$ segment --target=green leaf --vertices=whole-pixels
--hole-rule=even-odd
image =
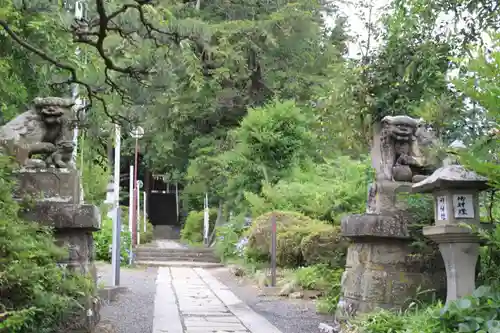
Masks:
[[[491,287],[483,285],[483,286],[478,287],[473,293],[472,296],[476,298],[481,298],[487,295],[491,294]]]
[[[464,323],[459,323],[458,326],[458,330],[459,328],[458,332],[462,332],[466,333],[470,332],[474,332],[474,331],[468,324]]]
[[[456,302],[458,308],[464,310],[468,309],[472,306],[472,302],[468,299],[467,298],[463,298],[459,300],[458,299],[457,304]]]
[[[486,325],[488,329],[488,333],[500,333],[500,321],[498,320],[490,320],[486,322]]]

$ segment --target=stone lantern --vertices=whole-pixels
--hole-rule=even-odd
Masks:
[[[478,258],[480,241],[479,237],[463,224],[480,226],[479,201],[479,192],[488,189],[487,179],[467,170],[461,165],[447,165],[437,170],[426,179],[413,185],[412,189],[414,193],[432,193],[435,200],[435,225],[423,228],[423,234],[430,239],[438,244],[446,267],[447,283],[447,303],[472,293],[475,288],[475,269]]]

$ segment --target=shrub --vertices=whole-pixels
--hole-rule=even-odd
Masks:
[[[253,223],[248,233],[248,242],[245,254],[246,258],[253,262],[260,261],[269,261],[271,249],[271,221],[273,214],[276,218],[277,228],[277,265],[284,267],[297,267],[306,264],[314,264],[325,263],[337,267],[343,267],[347,243],[339,235],[339,228],[321,221],[311,219],[299,213],[291,212],[271,212],[259,216]]]
[[[109,180],[109,170],[107,170],[107,166],[102,166],[94,162],[94,159],[88,157],[84,160],[83,167],[81,170],[82,175],[81,179],[82,185],[84,192],[84,198],[86,203],[91,203],[96,205],[100,205],[105,200],[107,191],[107,187]],[[92,153],[90,149],[86,149],[85,154]],[[80,154],[82,152],[79,150]]]
[[[305,264],[304,258],[302,254],[300,245],[303,238],[310,234],[312,229],[314,229],[317,225],[323,223],[313,220],[309,223],[298,225],[293,225],[282,232],[277,234],[277,244],[276,257],[277,265],[281,267],[298,267]]]
[[[302,240],[300,244],[301,252],[307,265],[325,264],[331,267],[344,267],[348,244],[348,240],[340,236],[340,226],[322,225],[317,228],[312,230],[310,234],[306,235]]]
[[[276,100],[261,107],[250,109],[240,123],[238,127],[231,131],[228,139],[229,149],[217,157],[218,161],[222,162],[222,166],[217,166],[217,170],[222,170],[226,178],[225,197],[229,199],[232,208],[241,207],[242,199],[241,195],[244,191],[259,193],[263,182],[274,183],[288,175],[295,165],[299,164],[311,156],[316,156],[315,144],[316,136],[311,127],[312,121],[314,116],[309,109],[301,107],[291,100],[281,102]]]
[[[482,228],[477,230],[484,242],[484,246],[480,247],[480,260],[478,263],[477,279],[480,283],[498,288],[500,287],[500,224],[496,223],[491,225],[484,225],[489,227],[487,228]]]
[[[366,158],[362,160],[354,160],[348,157],[341,156],[333,160],[329,160],[319,164],[311,162],[303,165],[294,167],[288,176],[281,179],[275,184],[266,184],[262,187],[262,191],[258,193],[245,192],[245,199],[251,208],[253,214],[258,215],[268,211],[275,210],[294,211],[299,212],[314,219],[319,219],[338,224],[341,216],[347,213],[364,213],[366,202],[367,185],[370,175],[371,167]]]
[[[242,225],[236,224],[228,224],[216,228],[216,237],[215,250],[214,248],[215,255],[219,257],[222,262],[228,261],[226,260],[232,258],[239,256],[239,250],[237,246],[244,229]]]
[[[68,250],[57,247],[51,230],[36,223],[26,222],[19,219],[18,214],[19,207],[12,198],[12,180],[11,169],[3,157],[0,164],[0,332],[19,333],[51,333],[67,328],[67,326],[79,321],[82,312],[86,307],[87,297],[94,294],[92,278],[70,272],[56,263],[68,257]]]
[[[140,242],[142,244],[146,244],[152,242],[154,238],[154,227],[148,219],[147,222],[147,231],[145,234],[143,231],[143,222],[142,217],[139,222]],[[122,230],[125,232],[129,230],[129,208],[126,206],[120,206],[121,212],[121,220]],[[130,238],[130,235],[127,236]]]
[[[188,215],[185,223],[181,231],[181,240],[191,244],[195,244],[203,242],[203,235],[204,215],[204,211],[191,211]],[[217,209],[209,209],[209,230],[213,230],[216,221],[217,215]]]
[[[120,216],[121,220],[121,224],[128,227],[129,223],[129,207],[127,206],[120,206],[120,212],[121,212]]]
[[[67,250],[56,247],[52,234],[49,229],[40,227],[35,224],[2,217],[0,221],[0,250],[1,254],[0,267],[1,274],[0,281],[0,331],[12,333],[49,333],[73,321],[72,317],[79,316],[85,303],[81,295],[93,295],[92,280],[88,277],[69,272],[64,268],[59,267],[56,262],[64,259],[67,255]]]
[[[293,212],[274,211],[262,215],[256,218],[253,222],[247,233],[248,235],[248,242],[245,254],[247,258],[255,261],[258,260],[268,260],[271,248],[271,220],[274,215],[276,219],[278,239],[289,227],[300,225],[305,226],[315,221],[299,213]],[[281,236],[281,244],[285,244],[287,236]]]
[[[107,217],[103,217],[101,225],[101,230],[94,233],[94,240],[96,255],[96,259],[109,262],[111,261],[112,252],[112,236],[113,220]],[[130,251],[131,237],[127,225],[122,225],[122,228],[120,236],[120,256],[121,264],[124,265],[128,264]]]
[[[148,219],[146,222],[147,224],[146,233],[143,232],[143,223],[141,220],[141,231],[140,238],[141,244],[146,244],[152,242],[154,238],[154,227]]]

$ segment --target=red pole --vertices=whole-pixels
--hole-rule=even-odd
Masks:
[[[137,189],[138,167],[138,150],[139,152],[138,138],[136,138],[135,145],[135,158],[134,169],[133,196],[134,196],[133,205],[132,210],[133,208],[132,221],[132,243],[134,247],[137,245],[137,195],[138,187]]]

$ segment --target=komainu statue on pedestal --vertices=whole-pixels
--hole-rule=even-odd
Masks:
[[[341,284],[342,289],[336,314],[337,320],[342,320],[360,313],[367,313],[379,308],[390,309],[402,309],[405,305],[405,301],[414,297],[418,289],[435,290],[440,294],[446,290],[445,267],[441,256],[437,251],[427,255],[423,255],[411,246],[413,241],[409,226],[414,222],[414,217],[406,199],[408,194],[412,193],[412,185],[430,175],[438,166],[437,158],[433,162],[427,149],[434,145],[436,141],[431,130],[417,120],[407,116],[385,116],[380,124],[376,124],[372,149],[372,165],[375,170],[376,178],[369,188],[366,213],[346,216],[341,221],[342,236],[350,239],[345,269]]]
[[[0,148],[3,154],[16,157],[22,167],[14,171],[13,175],[17,181],[12,196],[14,200],[22,201],[27,198],[33,199],[28,207],[24,207],[18,212],[23,219],[53,228],[57,244],[67,251],[65,257],[58,260],[61,270],[67,270],[87,276],[96,288],[97,279],[93,233],[100,230],[101,215],[97,206],[83,202],[80,174],[70,161],[74,150],[71,121],[73,101],[55,97],[35,98],[32,107],[0,128]],[[62,323],[63,328],[55,332],[94,332],[99,319],[100,302],[93,291],[82,294],[77,300],[85,307],[64,319],[68,322]],[[35,160],[39,155],[42,160]]]
[[[71,167],[70,162],[73,149],[71,123],[70,119],[71,109],[74,104],[71,100],[55,97],[46,97],[44,98],[35,98],[32,107],[9,122],[0,128],[0,141],[4,147],[10,150],[15,150],[15,154],[19,162],[24,166],[36,165],[42,167],[48,167],[53,166],[57,168],[64,168]],[[43,161],[34,162],[31,158],[35,155],[42,155]]]

